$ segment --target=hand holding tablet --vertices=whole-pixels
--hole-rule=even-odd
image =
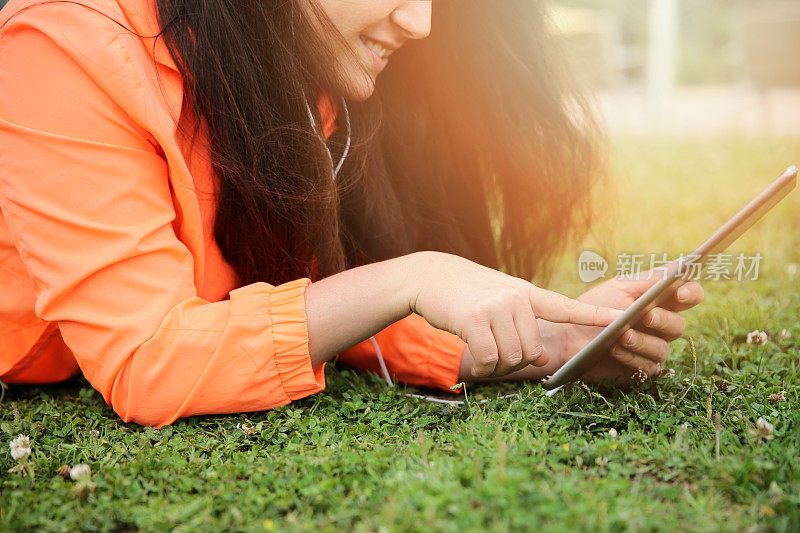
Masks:
[[[791,166],[714,232],[690,254],[656,270],[660,278],[616,319],[558,370],[544,385],[551,395],[567,382],[576,380],[608,354],[609,350],[625,332],[639,322],[649,311],[658,306],[673,295],[679,286],[683,285],[698,266],[705,262],[709,255],[722,252],[790,192],[795,187],[798,171],[797,167]]]

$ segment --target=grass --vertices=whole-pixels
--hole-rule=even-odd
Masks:
[[[798,409],[800,306],[792,264],[799,263],[797,193],[748,234],[735,250],[762,251],[765,257],[760,281],[705,283],[706,303],[688,313],[686,337],[675,342],[668,363],[676,375],[652,380],[632,391],[574,384],[550,399],[534,384],[501,384],[469,388],[477,398],[518,391],[520,399],[457,407],[420,403],[387,389],[379,378],[330,365],[327,391],[273,411],[235,415],[192,417],[158,430],[123,423],[82,378],[52,387],[12,388],[0,407],[0,431],[7,442],[21,432],[31,438],[36,479],[4,473],[14,464],[7,448],[0,450],[0,530],[281,530],[428,531],[538,530],[647,531],[679,528],[683,531],[796,531],[800,526],[800,420]],[[800,160],[800,139],[711,138],[684,140],[619,140],[613,156],[620,184],[616,244],[620,250],[685,252],[788,164]],[[56,473],[61,464],[89,463],[95,490],[84,490]],[[570,257],[552,286],[572,295],[584,290]],[[748,331],[767,330],[770,340],[764,347],[744,342]],[[755,425],[760,416],[775,426],[772,435],[762,436]],[[772,404],[768,397],[783,390],[787,401]]]

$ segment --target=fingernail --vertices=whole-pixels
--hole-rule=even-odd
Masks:
[[[688,289],[686,288],[680,288],[677,293],[677,299],[680,301],[686,301],[690,298],[690,293]]]

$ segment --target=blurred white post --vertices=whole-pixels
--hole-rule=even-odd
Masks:
[[[679,28],[679,0],[650,0],[649,18],[647,66],[647,91],[651,125],[655,129],[662,129],[668,125],[675,82],[675,74],[677,43]]]

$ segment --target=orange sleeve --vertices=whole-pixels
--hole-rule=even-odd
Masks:
[[[461,360],[466,344],[460,337],[432,326],[420,315],[411,314],[385,328],[374,336],[383,356],[389,373],[399,381],[409,384],[442,389],[447,391],[458,382]],[[348,365],[375,372],[380,372],[376,351],[370,338],[339,354],[338,360]]]
[[[230,291],[230,299],[212,303],[196,296],[193,256],[176,236],[172,223],[176,216],[165,162],[146,133],[115,99],[126,91],[129,99],[154,98],[131,67],[132,62],[120,35],[124,31],[112,20],[83,8],[56,9],[50,3],[17,14],[0,33],[0,206],[35,289],[35,312],[39,317],[56,323],[85,376],[124,421],[159,427],[183,416],[265,410],[323,390],[325,367],[311,368],[304,296],[311,279],[302,278],[276,286],[259,282]]]

